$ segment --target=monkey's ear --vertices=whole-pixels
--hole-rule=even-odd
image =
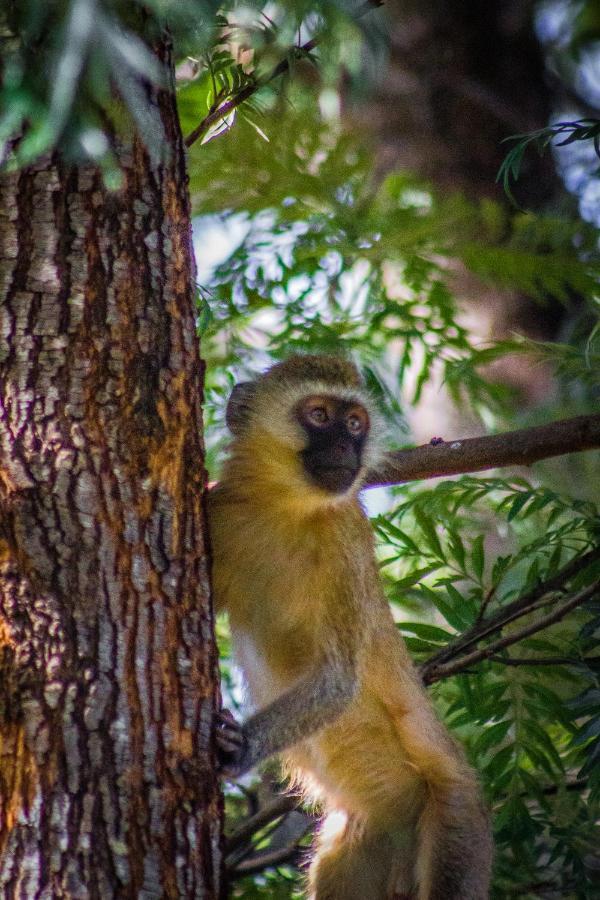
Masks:
[[[246,426],[251,408],[252,401],[256,392],[257,384],[253,381],[239,383],[234,387],[227,404],[226,413],[226,422],[227,426],[232,433],[236,435],[241,433]]]

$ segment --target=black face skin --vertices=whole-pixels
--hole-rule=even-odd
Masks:
[[[296,410],[297,417],[308,438],[308,443],[301,456],[305,469],[311,480],[320,487],[332,493],[343,493],[351,487],[360,469],[363,450],[369,427],[369,416],[361,404],[326,395],[312,395],[301,401]]]

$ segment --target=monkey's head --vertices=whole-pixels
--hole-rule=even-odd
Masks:
[[[234,437],[232,449],[246,456],[255,451],[257,466],[264,466],[271,480],[277,480],[291,492],[313,488],[323,497],[334,497],[356,492],[379,451],[377,438],[380,427],[379,419],[365,390],[356,367],[344,359],[322,355],[295,355],[276,365],[254,381],[240,383],[234,388],[227,407],[226,421]]]

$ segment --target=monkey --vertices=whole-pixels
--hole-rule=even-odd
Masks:
[[[208,516],[213,561],[212,578],[216,607],[228,612],[234,649],[255,712],[240,726],[227,711],[217,715],[217,748],[224,775],[238,776],[274,754],[280,754],[293,782],[326,810],[308,877],[311,900],[483,900],[488,897],[492,852],[489,822],[475,773],[435,713],[393,618],[379,581],[372,531],[358,495],[367,473],[381,455],[381,420],[353,363],[341,357],[295,354],[252,381],[235,386],[225,412],[232,440],[219,485],[209,493]]]

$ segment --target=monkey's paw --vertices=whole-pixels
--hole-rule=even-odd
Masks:
[[[215,737],[216,741],[218,766],[220,774],[226,777],[233,778],[238,777],[250,768],[246,761],[248,749],[248,742],[244,730],[243,725],[238,722],[230,711],[225,708],[216,713],[216,728]]]

